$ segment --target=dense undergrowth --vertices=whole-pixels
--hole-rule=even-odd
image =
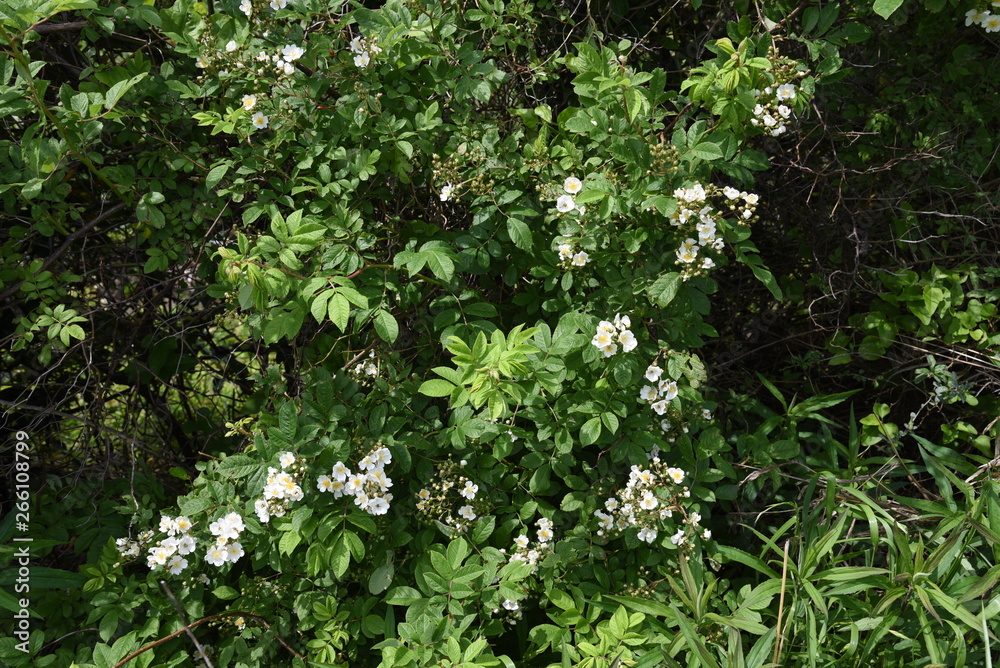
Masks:
[[[0,357],[0,401],[8,428],[0,604],[15,616],[0,656],[7,666],[313,665],[452,666],[990,666],[997,627],[1000,538],[997,205],[996,7],[962,1],[590,3],[290,0],[22,1],[0,8],[1,299],[8,327]],[[15,590],[21,537],[31,536],[30,591]],[[17,498],[18,472],[30,477],[30,499]]]

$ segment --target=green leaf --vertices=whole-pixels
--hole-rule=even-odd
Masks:
[[[709,161],[714,161],[723,159],[724,155],[720,148],[715,144],[707,142],[703,142],[695,146],[691,147],[690,152],[698,158]]]
[[[230,164],[227,162],[216,166],[210,170],[205,180],[206,189],[211,190],[219,183],[229,170]]]
[[[224,600],[229,600],[237,598],[240,594],[233,588],[225,585],[215,588],[212,593],[218,598]]]
[[[383,309],[377,309],[373,317],[373,322],[376,332],[380,338],[388,343],[392,343],[398,338],[399,332],[399,326],[396,320],[391,313]]]
[[[600,436],[602,427],[600,417],[593,417],[586,422],[581,429],[580,436],[580,441],[581,445],[586,446],[595,443]]]
[[[126,92],[147,75],[146,73],[141,73],[127,80],[119,82],[113,85],[105,95],[104,106],[106,110],[112,109]]]
[[[378,595],[385,591],[391,583],[394,572],[394,566],[391,560],[374,569],[368,581],[368,590],[373,595]]]
[[[346,331],[350,312],[350,306],[346,297],[338,292],[331,297],[328,306],[329,319],[343,332]]]
[[[418,391],[421,394],[432,397],[441,397],[450,396],[457,386],[444,379],[431,379],[422,383]]]
[[[649,287],[648,292],[651,301],[656,305],[662,308],[667,306],[676,296],[682,283],[679,272],[671,272],[660,277]]]
[[[888,19],[902,4],[904,0],[875,0],[873,6],[873,10],[884,19]]]
[[[515,218],[507,218],[507,229],[513,243],[519,248],[523,250],[530,250],[532,246],[532,236],[529,228],[527,224],[520,220]]]

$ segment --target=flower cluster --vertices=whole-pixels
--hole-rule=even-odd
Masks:
[[[162,516],[159,525],[160,532],[166,533],[168,537],[158,541],[156,545],[150,548],[147,554],[147,564],[150,569],[154,569],[160,566],[165,566],[171,575],[178,575],[188,566],[188,560],[184,558],[195,550],[196,541],[190,534],[193,525],[189,518],[182,516],[174,518],[167,516]]]
[[[582,214],[585,210],[576,204],[574,196],[582,190],[582,183],[578,178],[570,176],[565,179],[563,186],[565,193],[557,198],[556,205],[558,213],[567,213],[577,208]]]
[[[678,387],[676,381],[662,378],[663,369],[654,363],[648,367],[645,373],[645,378],[652,384],[643,386],[640,392],[640,398],[650,404],[655,413],[662,416],[667,410],[671,401],[678,396]]]
[[[789,120],[792,114],[792,109],[787,103],[796,97],[796,87],[790,83],[785,83],[780,85],[767,87],[762,91],[754,91],[758,101],[753,110],[754,116],[751,120],[751,124],[758,127],[763,127],[766,132],[775,137],[782,135],[787,131],[785,121]]]
[[[995,14],[991,13],[991,9],[1000,9],[1000,0],[993,0],[989,8],[981,9],[972,9],[967,12],[965,16],[965,26],[978,25],[988,33],[1000,32],[1000,14]]]
[[[132,540],[123,537],[116,540],[116,546],[119,553],[122,557],[131,559],[139,556],[141,552],[143,545],[149,542],[154,537],[154,531],[147,530],[140,533],[137,540]]]
[[[583,267],[589,262],[589,255],[586,251],[578,250],[570,243],[562,243],[558,245],[558,251],[560,262],[565,268],[576,267]]]
[[[679,527],[670,539],[672,544],[679,547],[686,545],[697,529],[705,539],[711,538],[711,532],[700,527],[701,516],[696,512],[688,513],[683,500],[690,498],[690,489],[683,484],[687,474],[680,468],[668,466],[655,456],[647,469],[632,465],[627,485],[616,496],[612,496],[605,501],[605,509],[593,512],[598,521],[598,535],[606,535],[636,527],[638,540],[652,544],[656,540],[664,523],[671,520],[676,524],[674,513],[680,514]]]
[[[372,57],[381,53],[382,49],[378,46],[375,37],[370,42],[360,35],[351,40],[349,47],[350,52],[354,54],[353,61],[355,65],[360,68],[364,68],[370,65]]]
[[[622,345],[623,352],[630,352],[636,348],[638,344],[636,338],[629,328],[631,324],[629,317],[616,314],[613,322],[605,321],[600,322],[591,343],[602,351],[605,357],[610,357],[618,353],[618,344]]]
[[[523,534],[514,539],[514,546],[509,553],[509,562],[520,561],[527,563],[532,567],[532,572],[537,571],[539,560],[552,553],[553,523],[549,519],[542,517],[536,523],[536,540],[533,546],[528,535]],[[506,554],[506,550],[500,550]]]
[[[207,563],[220,567],[227,562],[234,563],[244,556],[245,552],[239,540],[240,535],[245,528],[243,519],[237,512],[231,512],[226,515],[210,523],[209,528],[212,535],[216,537],[213,545],[208,549],[205,559]]]
[[[418,491],[417,511],[424,521],[431,522],[438,521],[453,528],[457,532],[465,531],[486,509],[486,504],[480,493],[480,486],[459,471],[468,463],[464,459],[457,465],[453,462],[445,462],[439,466],[436,478],[438,482]]]
[[[670,223],[676,227],[686,226],[690,221],[696,221],[695,228],[698,238],[686,238],[676,251],[676,263],[685,267],[684,278],[686,279],[695,274],[697,269],[706,270],[713,268],[716,264],[712,258],[703,256],[698,262],[699,255],[704,249],[721,250],[723,246],[723,240],[717,236],[716,217],[719,213],[712,204],[707,201],[709,194],[701,183],[696,183],[692,188],[679,188],[674,191],[674,196],[678,201],[678,208],[671,216]]]
[[[385,467],[391,465],[392,457],[390,450],[379,444],[359,461],[357,472],[353,472],[340,460],[333,465],[330,475],[320,475],[317,481],[317,488],[322,492],[332,493],[335,499],[346,496],[353,497],[355,505],[372,515],[385,515],[389,510],[394,495],[387,491],[393,486],[393,481],[385,472]]]
[[[289,452],[279,454],[280,471],[273,467],[269,467],[265,485],[263,491],[263,498],[255,501],[255,511],[261,523],[267,524],[271,517],[280,517],[284,516],[291,503],[304,499],[304,494],[296,479],[287,470],[295,464],[295,456]]]
[[[374,351],[370,351],[367,359],[360,360],[354,366],[351,371],[356,380],[361,381],[373,378],[379,375],[379,368]]]

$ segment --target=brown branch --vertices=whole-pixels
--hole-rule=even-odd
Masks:
[[[72,21],[74,22],[54,23],[44,23],[33,26],[32,31],[42,34],[64,32],[69,32],[81,30],[90,25],[88,21]]]
[[[50,256],[45,261],[40,268],[33,276],[37,276],[53,264],[68,248],[76,239],[83,235],[95,226],[115,214],[126,206],[126,202],[119,202],[97,216],[69,235],[60,247]],[[11,286],[0,295],[0,301],[5,300],[16,292],[25,281],[20,281]]]
[[[205,617],[185,626],[167,636],[152,642],[130,654],[116,664],[113,668],[119,668],[135,657],[168,641],[202,624],[230,616],[236,616],[249,617],[260,623],[265,629],[270,630],[270,624],[260,616],[241,611],[229,611]],[[305,657],[290,647],[281,636],[275,632],[274,636],[282,646],[298,658],[304,661]]]

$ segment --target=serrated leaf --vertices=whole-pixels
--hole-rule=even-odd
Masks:
[[[330,320],[343,332],[346,331],[350,312],[350,306],[346,297],[339,293],[335,293],[330,299],[328,305],[328,312]]]
[[[421,394],[432,397],[441,397],[450,396],[457,386],[445,379],[431,379],[423,382],[418,391]]]
[[[679,272],[671,272],[660,277],[649,287],[648,292],[650,298],[653,303],[662,308],[667,306],[676,296],[682,283]]]
[[[224,600],[231,600],[236,598],[240,595],[234,588],[227,586],[221,586],[214,589],[212,592],[217,598]]]
[[[520,220],[515,218],[507,218],[507,229],[513,243],[519,248],[523,250],[530,250],[532,246],[532,236],[529,228],[527,224]]]
[[[373,316],[373,322],[376,332],[380,338],[389,343],[393,343],[397,338],[399,334],[399,326],[396,320],[390,312],[382,309],[378,309]]]
[[[206,177],[205,182],[206,189],[211,190],[223,179],[230,167],[230,163],[223,163],[212,168]]]
[[[580,436],[580,443],[585,446],[593,444],[600,436],[602,427],[600,417],[593,417],[586,422],[581,429]]]
[[[888,19],[902,4],[903,0],[875,0],[875,1],[872,7],[875,12],[884,19]]]

